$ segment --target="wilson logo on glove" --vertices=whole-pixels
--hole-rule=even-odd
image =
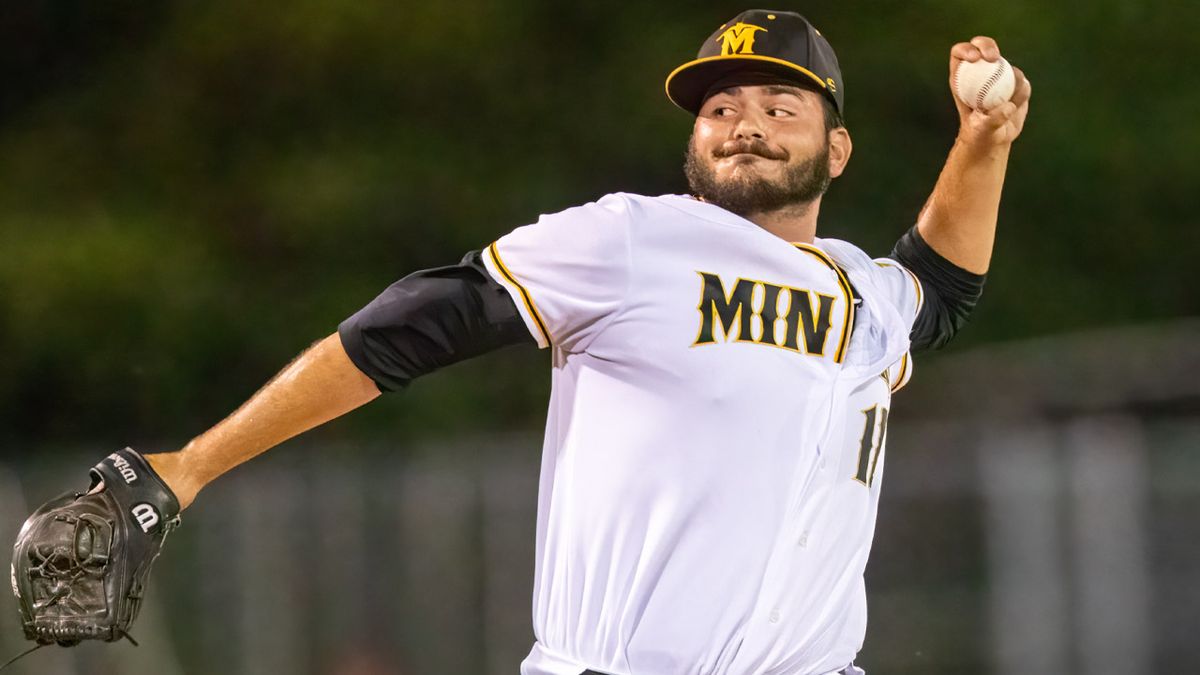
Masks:
[[[148,533],[161,521],[157,512],[151,504],[140,503],[131,508],[131,513],[137,521],[144,532]]]
[[[115,467],[128,485],[138,480],[137,474],[127,460],[116,453],[112,453],[109,457]]]

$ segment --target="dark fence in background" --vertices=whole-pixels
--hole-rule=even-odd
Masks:
[[[919,367],[912,385],[898,396],[891,432],[879,529],[867,578],[871,617],[861,664],[874,673],[949,673],[1136,675],[1155,672],[1200,672],[1192,626],[1200,611],[1200,544],[1195,523],[1200,488],[1200,321],[1059,337],[960,353]],[[293,443],[235,472],[203,493],[159,562],[147,606],[133,633],[143,645],[85,645],[73,650],[43,650],[12,669],[13,675],[204,675],[320,674],[324,675],[513,674],[531,644],[530,598],[540,438],[456,440],[417,455]],[[0,541],[11,541],[31,505],[69,487],[82,468],[107,449],[47,454],[19,466],[0,464]],[[12,600],[0,603],[0,647],[6,655],[23,648]]]

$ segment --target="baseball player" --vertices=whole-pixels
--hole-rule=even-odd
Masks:
[[[277,444],[448,364],[511,344],[532,343],[551,351],[552,381],[539,492],[533,613],[536,641],[520,669],[523,675],[829,674],[862,672],[853,665],[867,626],[863,574],[870,548],[883,469],[890,397],[912,375],[911,351],[940,346],[953,336],[978,300],[988,266],[1008,154],[1025,121],[1031,86],[1019,71],[1013,100],[985,114],[958,103],[960,131],[926,206],[887,258],[873,259],[849,243],[815,237],[822,195],[851,159],[851,136],[843,124],[844,84],[833,48],[807,20],[792,12],[755,10],[739,13],[705,40],[697,57],[674,70],[665,83],[670,100],[695,117],[685,168],[692,195],[612,194],[521,226],[451,266],[417,272],[401,279],[298,358],[232,415],[176,452],[146,456],[150,466],[185,509],[207,482]],[[1000,59],[995,41],[981,36],[951,47],[950,62]]]

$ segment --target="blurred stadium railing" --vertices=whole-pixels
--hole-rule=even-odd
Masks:
[[[1194,525],[1200,493],[1200,320],[1042,339],[947,355],[919,368],[912,385],[897,397],[876,543],[868,573],[871,620],[862,665],[876,673],[1121,674],[1200,671],[1192,624],[1200,609],[1200,542]],[[457,441],[405,453],[293,444],[245,467],[204,492],[157,567],[148,605],[134,632],[143,645],[85,645],[73,650],[43,650],[12,669],[13,675],[44,673],[75,675],[272,675],[512,674],[531,644],[530,613],[539,437]],[[88,449],[18,466],[0,464],[0,540],[11,542],[30,505],[70,487],[70,478],[106,449]],[[23,649],[13,602],[0,611],[0,657]]]

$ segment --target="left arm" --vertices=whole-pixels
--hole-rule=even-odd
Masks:
[[[952,94],[959,113],[960,125],[958,135],[932,193],[918,217],[917,228],[924,241],[945,259],[967,272],[980,275],[987,272],[992,252],[1001,193],[1012,142],[1020,135],[1027,115],[1032,86],[1019,68],[1013,67],[1016,85],[1012,99],[987,112],[973,110]],[[996,60],[1000,58],[999,48],[993,39],[981,36],[954,46],[951,51],[950,66],[951,88],[953,92],[953,75],[961,61]]]
[[[1011,100],[987,112],[972,109],[952,94],[960,116],[959,133],[932,192],[920,214],[916,226],[901,237],[891,255],[916,275],[924,289],[924,301],[914,321],[910,336],[914,350],[937,349],[951,340],[967,319],[981,295],[992,252],[1000,198],[1011,146],[1023,128],[1032,87],[1021,71],[1014,67],[1016,86]],[[992,38],[976,37],[968,43],[958,43],[951,49],[950,80],[952,92],[955,71],[962,61],[999,60],[1000,52]]]

